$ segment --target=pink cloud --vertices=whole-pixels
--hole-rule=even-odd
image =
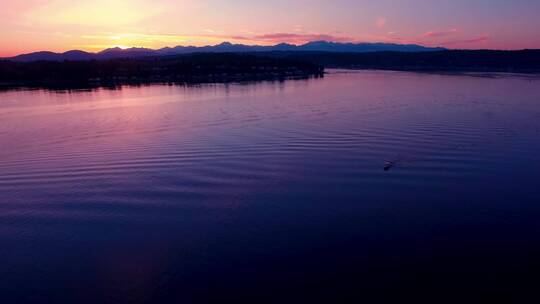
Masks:
[[[483,36],[467,40],[463,41],[463,43],[476,43],[488,41],[490,38],[490,37],[486,35],[487,36]]]
[[[235,40],[250,40],[252,39],[246,36],[229,36],[231,37],[223,36],[225,37],[221,36],[217,36],[217,37],[227,39],[229,38]]]
[[[484,36],[481,36],[469,39],[462,40],[448,41],[442,44],[446,45],[450,45],[467,44],[472,44],[485,42],[489,40],[491,38],[487,35],[482,35]]]
[[[444,37],[452,35],[458,32],[458,30],[456,29],[450,29],[452,30],[442,31],[429,31],[422,35],[425,37],[435,38],[440,37]]]
[[[340,36],[328,34],[312,33],[271,33],[267,34],[263,34],[251,36],[234,36],[230,38],[238,40],[261,41],[262,42],[281,43],[300,44],[313,41],[321,41],[321,40],[333,42],[350,42],[355,40],[354,38],[345,36]]]

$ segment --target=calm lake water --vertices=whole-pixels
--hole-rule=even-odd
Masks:
[[[376,71],[362,72],[333,71],[323,79],[226,85],[176,86],[161,85],[64,92],[29,90],[0,92],[0,296],[2,303],[193,303],[237,301],[288,303],[380,299],[390,294],[402,297],[429,297],[436,303],[454,296],[463,300],[482,299],[514,300],[531,295],[540,282],[540,78],[516,75],[442,75]]]

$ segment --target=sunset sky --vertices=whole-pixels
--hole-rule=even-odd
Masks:
[[[275,0],[269,1],[247,0],[100,0],[0,0],[0,57],[41,50],[64,51],[72,49],[95,51],[111,47],[139,47],[158,48],[166,46],[215,44],[225,41],[248,44],[273,44],[283,42],[299,44],[314,40],[412,43],[453,48],[486,48],[507,49],[540,48],[540,0],[399,0]]]

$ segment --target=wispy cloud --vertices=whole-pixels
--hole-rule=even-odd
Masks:
[[[134,33],[101,33],[93,35],[81,35],[82,43],[75,46],[81,48],[88,50],[96,50],[105,48],[118,46],[135,47],[158,48],[166,46],[189,45],[195,45],[200,46],[208,44],[216,44],[222,42],[227,39],[217,34],[199,35],[162,34]]]
[[[491,36],[486,35],[482,35],[484,36],[481,36],[469,39],[457,40],[451,41],[447,41],[442,44],[446,45],[456,45],[471,44],[475,44],[484,42],[489,41],[490,37]]]
[[[444,31],[430,31],[423,34],[423,37],[428,37],[433,38],[444,37],[452,35],[458,33],[458,30],[454,28],[455,29],[452,29]]]
[[[333,35],[332,34],[310,33],[270,33],[266,34],[261,34],[246,36],[233,36],[229,38],[236,40],[241,40],[258,42],[265,43],[283,43],[300,44],[312,41],[319,41],[321,40],[335,42],[350,42],[356,40],[352,37]]]
[[[486,34],[479,36],[470,36],[457,29],[450,29],[452,30],[440,31],[432,31],[416,34],[412,33],[410,34],[402,33],[395,31],[390,31],[380,36],[370,36],[368,41],[376,41],[397,43],[406,44],[417,44],[426,46],[456,48],[476,48],[481,47],[487,42],[491,40],[490,34]]]

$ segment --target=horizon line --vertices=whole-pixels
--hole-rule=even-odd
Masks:
[[[326,40],[315,40],[302,43],[297,43],[281,42],[273,44],[253,44],[233,43],[227,40],[222,40],[224,41],[214,44],[207,44],[199,46],[191,44],[184,45],[180,44],[173,46],[166,46],[158,48],[150,48],[142,46],[132,46],[114,45],[110,47],[95,51],[91,51],[77,48],[67,49],[61,51],[47,50],[38,50],[21,53],[13,55],[4,56],[0,56],[0,60],[14,58],[20,56],[28,55],[38,53],[44,53],[63,54],[75,51],[84,52],[90,54],[99,54],[108,50],[131,50],[136,49],[141,50],[156,51],[180,47],[189,48],[196,48],[215,47],[227,44],[233,46],[262,47],[273,47],[281,45],[285,45],[299,47],[319,42],[342,45],[372,45],[379,44],[384,45],[407,46],[417,46],[429,49],[454,50],[471,51],[489,50],[492,51],[515,51],[538,50],[534,48],[499,49],[481,48],[451,48],[440,46],[431,46],[414,43],[407,43],[385,42],[380,41],[370,42],[365,41],[361,42],[350,41],[346,42],[342,42]]]

